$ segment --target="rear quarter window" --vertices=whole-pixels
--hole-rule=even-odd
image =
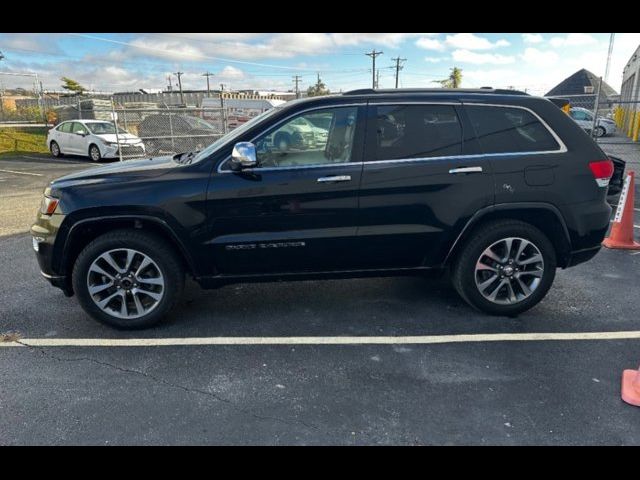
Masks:
[[[559,150],[560,146],[546,126],[532,113],[524,109],[512,107],[478,106],[467,105],[465,109],[476,132],[482,148],[485,153],[512,153],[554,151]]]

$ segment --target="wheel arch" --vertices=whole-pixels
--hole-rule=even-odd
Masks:
[[[531,224],[543,232],[549,239],[553,245],[556,253],[558,267],[565,268],[569,264],[571,252],[571,241],[568,228],[564,219],[558,208],[551,204],[540,202],[498,204],[483,208],[474,214],[465,225],[452,245],[443,263],[448,266],[453,262],[465,243],[473,236],[473,231],[480,226],[490,221],[499,220],[519,220]]]
[[[84,218],[74,223],[69,229],[64,239],[58,268],[61,273],[66,275],[69,281],[74,262],[84,247],[90,242],[102,234],[118,229],[139,229],[155,235],[161,238],[174,248],[187,273],[193,276],[197,275],[194,261],[189,251],[179,237],[165,220],[147,215],[109,215]]]

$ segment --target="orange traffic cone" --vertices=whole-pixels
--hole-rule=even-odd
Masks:
[[[638,371],[629,369],[623,371],[622,382],[622,400],[632,405],[640,406],[640,368]]]
[[[616,211],[610,234],[601,244],[608,248],[617,249],[640,250],[640,243],[635,242],[633,236],[634,223],[633,219],[634,213],[634,172],[629,172],[625,180]]]

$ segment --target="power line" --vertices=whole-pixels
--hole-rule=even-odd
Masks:
[[[397,89],[398,87],[399,71],[403,69],[405,67],[401,66],[401,62],[404,62],[408,59],[404,58],[397,57],[395,58],[391,58],[396,62],[395,69],[395,88]]]
[[[372,88],[375,88],[376,82],[376,69],[375,65],[376,61],[376,57],[384,53],[384,52],[380,51],[378,52],[374,49],[370,52],[364,54],[372,58]]]
[[[66,33],[69,35],[116,44],[127,46],[140,49],[161,52],[165,54],[169,53],[182,57],[187,56],[196,57],[205,60],[218,60],[218,61],[271,68],[291,70],[302,70],[315,72],[317,69],[268,64],[230,59],[228,58],[212,56],[197,53],[185,52],[180,52],[173,50],[142,45],[138,45],[138,44],[89,35],[76,33]]]

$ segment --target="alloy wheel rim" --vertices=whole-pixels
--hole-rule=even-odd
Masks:
[[[59,152],[59,148],[58,148],[57,144],[53,143],[51,149],[52,147],[52,152],[54,156],[57,156]]]
[[[97,148],[95,147],[94,146],[91,150],[91,156],[93,160],[98,160],[99,158],[99,152]]]
[[[493,303],[503,305],[516,304],[530,297],[540,284],[544,273],[544,264],[543,257],[538,247],[531,241],[518,237],[509,237],[494,242],[482,252],[476,263],[474,274],[476,287],[483,297]]]
[[[147,255],[137,250],[121,248],[107,251],[98,256],[92,263],[89,268],[86,279],[88,292],[96,306],[101,310],[111,316],[123,319],[134,319],[146,315],[156,308],[164,296],[165,288],[165,282],[161,271],[156,262]]]

